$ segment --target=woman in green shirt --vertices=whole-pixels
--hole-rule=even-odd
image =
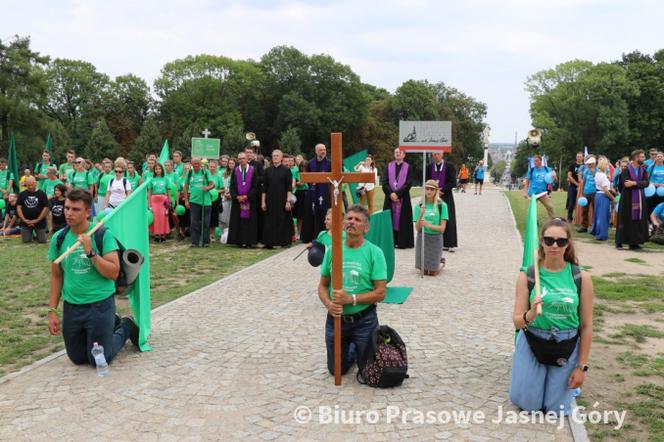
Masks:
[[[425,194],[421,203],[415,207],[413,219],[417,233],[418,231],[415,250],[415,267],[422,270],[422,254],[424,259],[424,275],[437,276],[444,266],[441,259],[443,243],[442,235],[445,230],[447,221],[449,219],[447,205],[439,197],[439,188],[437,180],[428,180],[425,184]],[[424,249],[422,252],[422,241],[424,241]]]
[[[135,168],[135,163],[132,161],[128,161],[127,164],[126,178],[131,185],[131,189],[135,191],[139,186],[140,180],[140,176],[137,172]]]
[[[148,185],[148,200],[153,213],[153,222],[149,229],[150,233],[154,234],[156,242],[164,242],[166,238],[170,233],[170,227],[168,217],[168,210],[170,206],[171,196],[170,182],[164,175],[164,170],[163,165],[156,163],[153,170],[154,175]]]
[[[520,330],[517,336],[512,368],[510,399],[517,407],[530,412],[541,410],[568,415],[572,412],[571,403],[577,389],[583,384],[586,373],[593,332],[592,308],[594,293],[591,277],[584,271],[580,271],[572,240],[570,224],[560,218],[555,218],[545,223],[541,231],[537,267],[540,277],[541,294],[537,293],[533,282],[529,283],[527,275],[520,271],[517,281],[513,320],[515,327]],[[533,275],[536,280],[536,272],[528,270]],[[538,315],[538,304],[542,309]]]

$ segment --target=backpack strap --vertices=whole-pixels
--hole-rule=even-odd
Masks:
[[[104,234],[106,233],[107,229],[103,226],[96,231],[94,235],[95,239],[95,243],[100,256],[104,255],[103,254],[103,244]]]
[[[581,267],[573,264],[571,266],[572,274],[575,285],[577,289],[577,293],[580,297],[582,286],[582,272]],[[526,274],[528,286],[528,294],[530,294],[535,285],[535,281],[534,266],[532,265],[527,267]]]
[[[62,245],[66,236],[70,229],[70,225],[66,225],[60,232],[57,237],[56,240],[56,248],[58,251],[58,253],[60,253]]]
[[[126,186],[127,184],[127,179],[123,177],[122,181],[123,183],[123,187],[125,195],[126,197],[128,193],[127,190]]]

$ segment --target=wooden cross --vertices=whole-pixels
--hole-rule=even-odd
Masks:
[[[201,132],[204,136],[204,138],[208,138],[208,136],[212,133],[207,129],[209,128],[205,128],[205,130]]]
[[[343,289],[342,227],[343,221],[341,193],[340,183],[373,183],[375,178],[373,173],[355,173],[343,172],[342,163],[342,133],[331,133],[331,172],[302,172],[300,180],[304,183],[332,184],[333,191],[331,200],[332,218],[332,289]],[[335,385],[341,385],[341,317],[334,317],[334,329]]]

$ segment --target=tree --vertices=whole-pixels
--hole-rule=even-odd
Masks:
[[[120,151],[123,156],[128,157],[138,135],[151,107],[150,89],[144,80],[132,74],[119,76],[109,84],[108,97],[104,104],[105,108],[105,118],[112,133],[121,146]]]
[[[90,136],[89,141],[84,150],[86,157],[94,161],[98,161],[104,158],[109,158],[113,160],[119,156],[119,145],[113,136],[104,119],[102,117],[95,125]]]
[[[139,135],[135,140],[133,148],[130,153],[129,158],[135,162],[140,167],[145,159],[147,154],[151,152],[156,152],[161,146],[162,140],[156,120],[152,116],[145,119]],[[174,142],[174,150],[181,150],[181,148],[176,146]]]
[[[35,132],[41,129],[44,123],[44,116],[38,109],[38,105],[45,99],[46,93],[43,71],[44,66],[48,63],[49,57],[41,55],[30,49],[30,38],[16,35],[8,42],[3,42],[0,38],[0,145],[6,146],[9,138],[10,127],[17,135],[17,145],[35,146]]]
[[[496,163],[494,163],[490,170],[490,174],[493,178],[494,183],[499,183],[504,173],[506,166],[506,162],[503,160],[501,160]]]
[[[431,86],[427,81],[422,81],[408,80],[401,85],[396,91],[392,101],[393,121],[397,123],[402,120],[422,121],[429,120],[439,120],[438,106],[435,92]]]
[[[283,152],[296,156],[294,155],[302,154],[301,148],[302,144],[299,134],[299,130],[297,128],[289,127],[285,131],[281,133],[278,144],[278,146]]]

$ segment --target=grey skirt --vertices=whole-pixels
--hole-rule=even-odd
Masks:
[[[433,272],[438,271],[442,255],[443,239],[442,233],[432,234],[424,233],[424,270]],[[422,254],[421,249],[422,231],[418,231],[417,236],[415,249],[416,259],[416,268],[421,270],[421,264]]]

